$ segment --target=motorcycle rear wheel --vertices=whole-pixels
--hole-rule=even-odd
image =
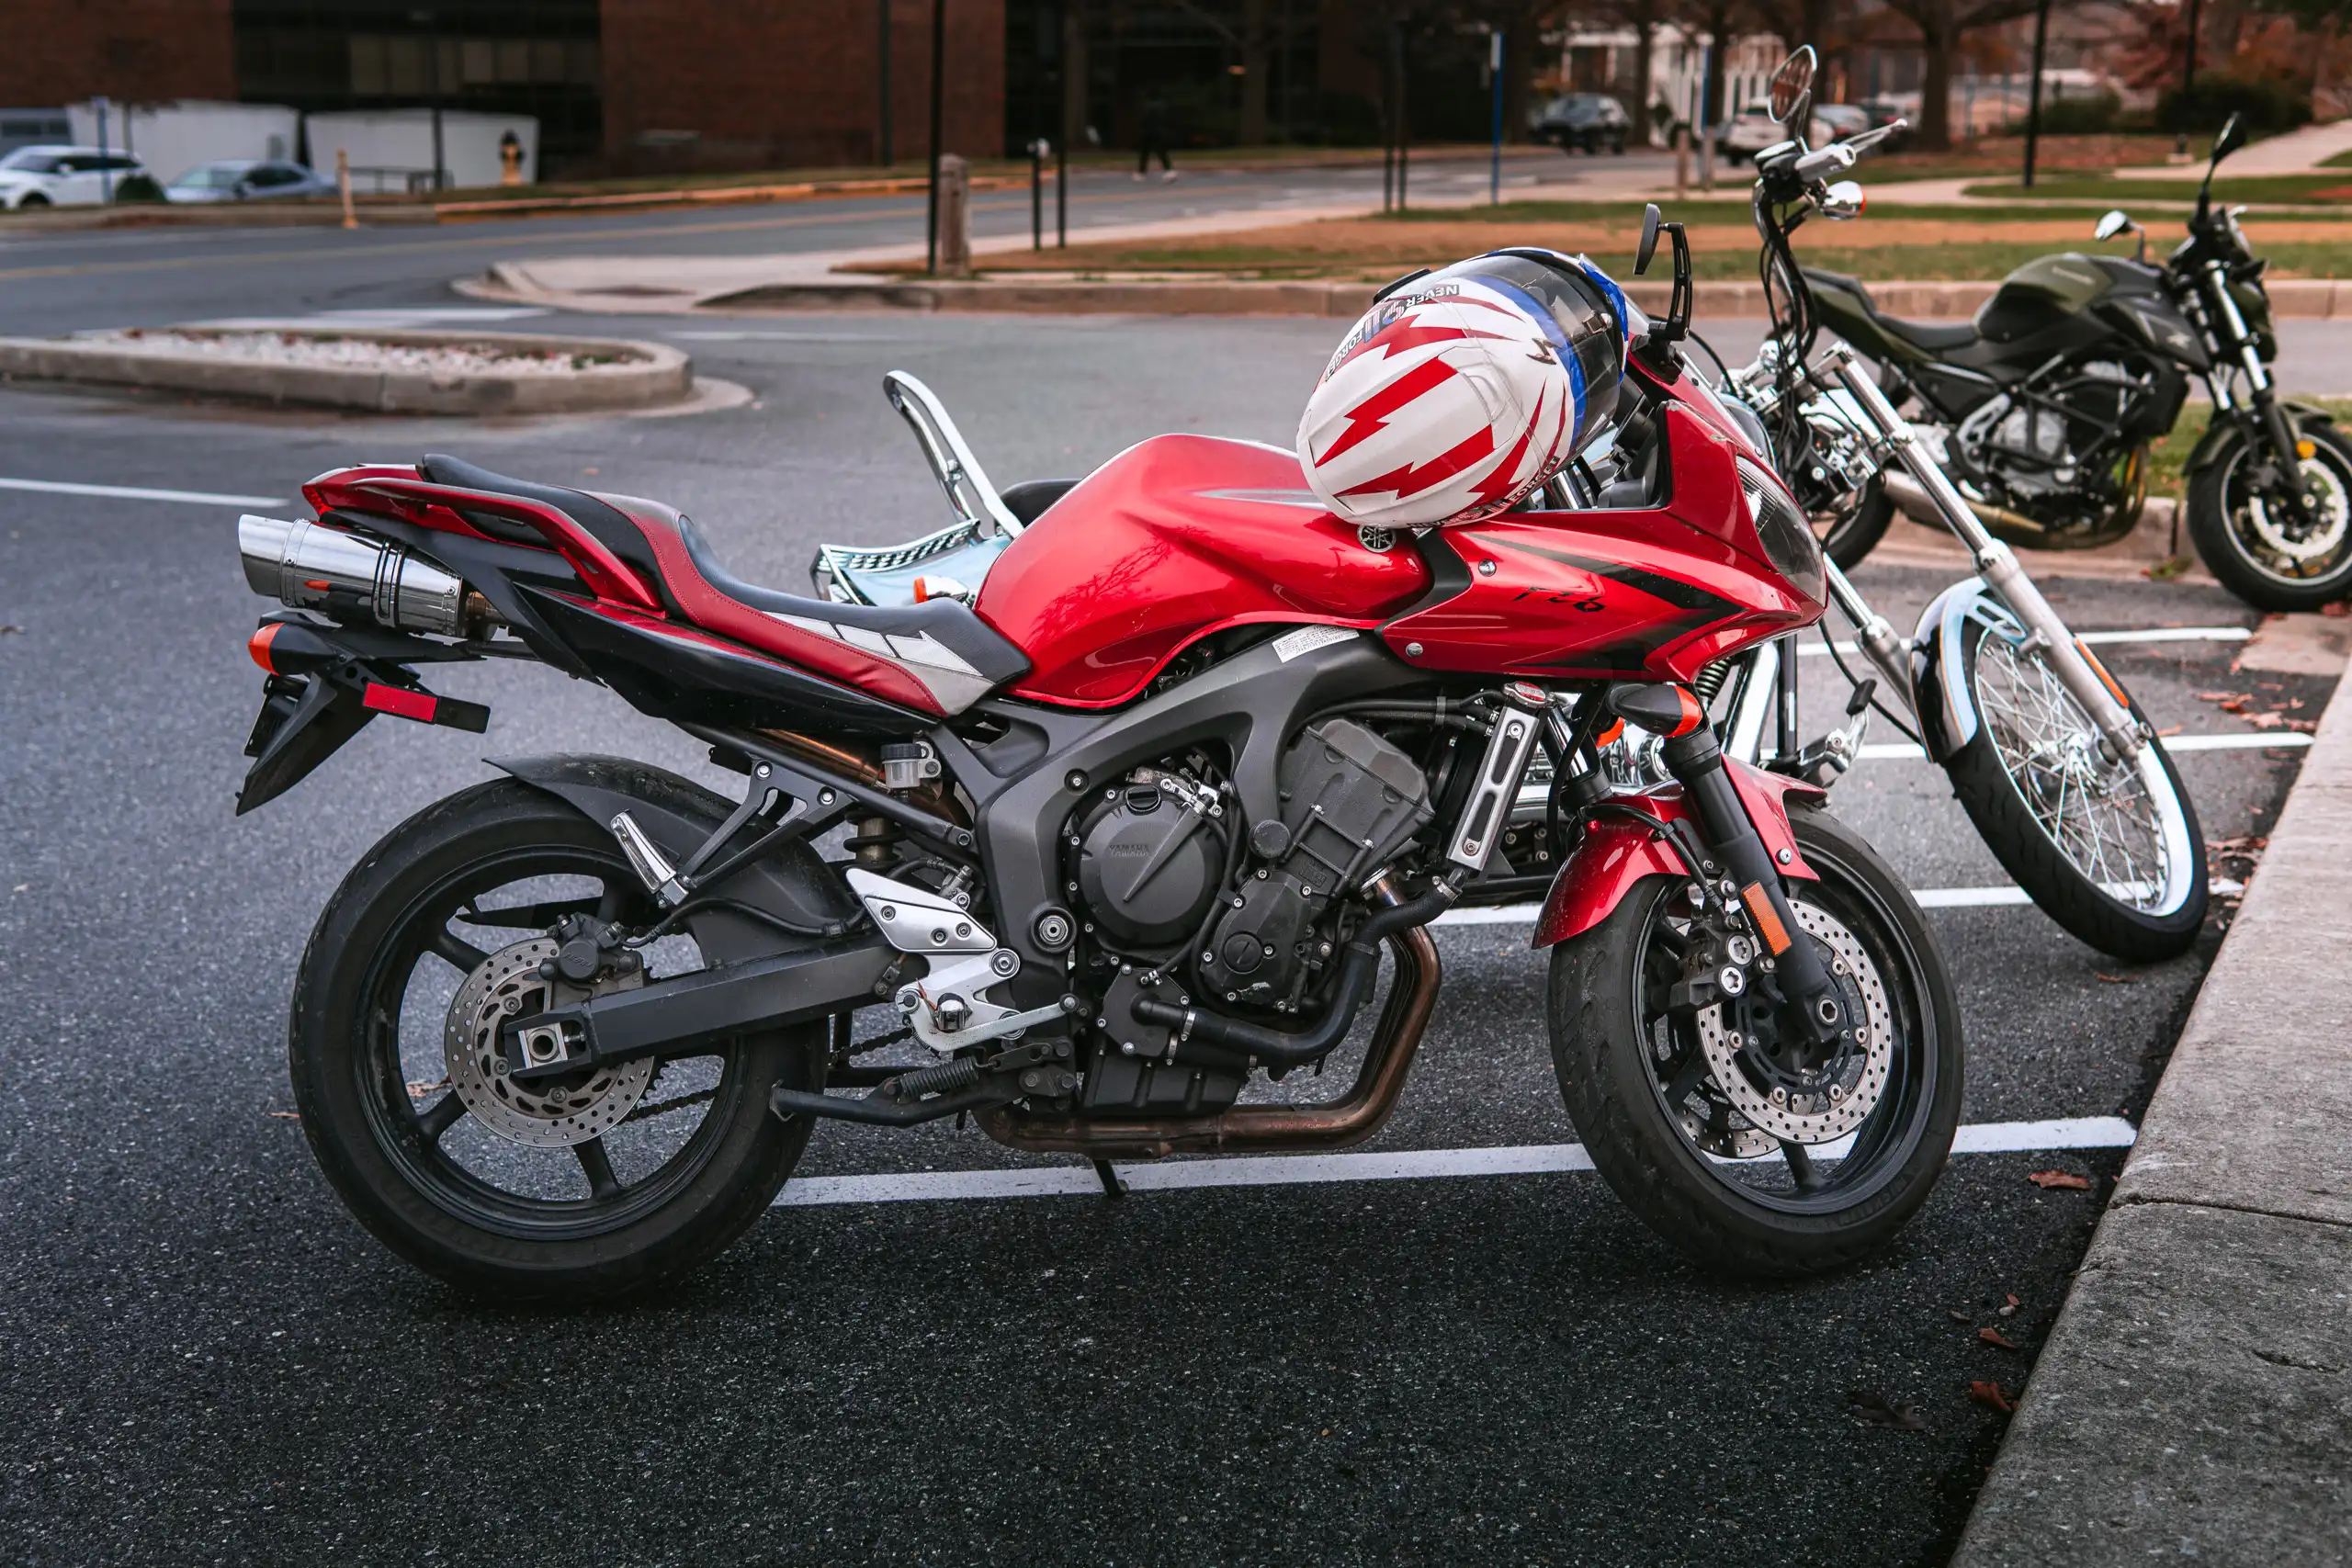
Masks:
[[[2101,756],[2097,728],[2041,653],[2024,653],[2002,634],[1973,623],[1963,634],[1961,671],[1980,718],[1975,735],[1945,764],[1957,798],[2002,866],[2052,920],[2094,949],[2131,962],[2154,963],[2176,956],[2194,944],[2207,911],[2209,886],[2201,833],[2193,806],[2160,739],[2150,739],[2132,769],[2116,769]]]
[[[1687,914],[1680,879],[1656,877],[1640,884],[1601,924],[1554,949],[1547,1001],[1552,1051],[1565,1104],[1597,1169],[1619,1198],[1657,1233],[1704,1267],[1744,1276],[1800,1277],[1842,1269],[1880,1247],[1918,1210],[1940,1174],[1957,1129],[1964,1072],[1960,1009],[1939,950],[1913,897],[1869,844],[1823,809],[1799,807],[1790,813],[1799,849],[1820,880],[1789,884],[1792,901],[1849,934],[1882,991],[1891,1043],[1878,1095],[1848,1144],[1791,1145],[1751,1157],[1727,1157],[1707,1146],[1774,1141],[1734,1111],[1696,1042],[1700,1018],[1672,1012],[1666,993],[1681,973],[1675,921]]]
[[[527,1011],[538,931],[511,910],[546,899],[592,905],[604,919],[619,919],[644,897],[609,834],[550,795],[504,779],[443,799],[391,831],[348,875],[322,915],[300,966],[289,1028],[289,1069],[303,1131],[324,1174],[360,1223],[410,1262],[467,1291],[494,1299],[584,1302],[648,1290],[698,1268],[762,1216],[805,1147],[810,1123],[772,1114],[771,1089],[820,1088],[825,1065],[820,1024],[746,1036],[701,1057],[664,1062],[655,1080],[608,1070],[569,1087],[579,1119],[568,1124],[546,1116],[548,1097],[524,1094],[495,1070],[468,1079],[473,1104],[454,1085],[452,1032],[469,984],[488,1012],[494,976]],[[510,1108],[537,1104],[540,1119]]]
[[[2312,456],[2301,461],[2303,475],[2320,500],[2323,517],[2316,539],[2290,539],[2271,525],[2251,479],[2256,451],[2241,439],[2193,478],[2186,500],[2188,530],[2200,558],[2224,587],[2254,607],[2275,612],[2311,611],[2352,593],[2352,440],[2327,422],[2301,422],[2297,435],[2313,446]]]

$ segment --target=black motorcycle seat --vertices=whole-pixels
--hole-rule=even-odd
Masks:
[[[761,586],[735,576],[719,561],[709,541],[690,519],[679,519],[677,533],[695,572],[713,592],[766,615],[787,619],[812,630],[820,623],[834,629],[823,634],[888,658],[904,656],[880,639],[932,639],[992,687],[1027,673],[1032,666],[1021,650],[960,601],[937,599],[903,606],[876,606],[825,601]]]
[[[1880,311],[1864,283],[1852,276],[1807,268],[1808,276],[1853,294],[1873,322],[1885,332],[1933,355],[1963,348],[1978,341],[1979,333],[1973,322],[1935,323],[1908,321]]]
[[[584,491],[507,477],[447,455],[428,454],[417,465],[418,475],[431,483],[526,500],[552,507],[571,518],[627,565],[639,571],[649,583],[659,583],[662,576],[650,544],[635,521],[609,503]],[[504,536],[515,533],[517,525],[469,516],[469,520],[488,532]]]

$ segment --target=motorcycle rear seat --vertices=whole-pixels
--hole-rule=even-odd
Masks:
[[[1012,537],[1000,532],[981,538],[974,527],[963,525],[896,547],[873,547],[833,545],[821,546],[811,569],[812,581],[823,592],[828,577],[858,604],[907,606],[915,603],[915,581],[924,577],[950,579],[974,595]],[[1025,528],[1080,482],[1074,479],[1017,482],[1000,493],[1006,508]]]
[[[1977,341],[1980,333],[1973,322],[1933,323],[1906,321],[1880,311],[1865,286],[1853,276],[1807,268],[1808,276],[1823,283],[1832,284],[1856,296],[1872,321],[1883,330],[1930,354],[1962,348]]]
[[[808,651],[794,632],[815,635],[893,662],[923,667],[925,682],[963,698],[948,705],[959,712],[981,683],[991,689],[1027,672],[1031,665],[1020,650],[960,602],[939,600],[900,606],[848,605],[786,592],[746,581],[727,570],[695,524],[662,507],[648,504],[646,519],[633,517],[610,502],[582,491],[509,478],[437,453],[422,459],[417,471],[429,482],[530,500],[552,506],[571,518],[655,587],[666,609],[708,629],[796,660]],[[696,581],[680,581],[662,570],[648,529],[673,527]]]

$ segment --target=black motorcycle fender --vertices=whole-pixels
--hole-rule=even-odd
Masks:
[[[675,773],[632,760],[588,755],[562,755],[491,760],[491,765],[563,801],[605,830],[625,810],[674,865],[685,863],[734,808],[724,797]],[[854,918],[859,908],[839,877],[805,840],[796,840],[729,877],[710,891],[806,931],[843,926]],[[689,916],[687,923],[707,962],[722,964],[768,955],[802,942],[763,921],[719,908]]]
[[[1962,638],[1971,621],[2014,639],[2024,635],[2012,615],[1981,578],[1973,577],[1950,586],[1924,609],[1912,642],[1913,705],[1928,758],[1939,765],[1945,764],[1973,739],[1982,723],[1966,679]]]
[[[2183,478],[2193,480],[2202,471],[2219,462],[2235,445],[2244,441],[2243,432],[2234,421],[2217,418],[2211,423],[2187,459]],[[2335,423],[2335,414],[2324,406],[2294,399],[2280,399],[2280,402],[2298,429],[2306,423]]]

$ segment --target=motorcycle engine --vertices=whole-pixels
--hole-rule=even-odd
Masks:
[[[2058,496],[2075,488],[2080,476],[2075,450],[2096,444],[2104,431],[2119,423],[2143,390],[2143,382],[2120,363],[2099,361],[2071,367],[2063,384],[2043,387],[2040,400],[1998,393],[1961,421],[1956,434],[1969,467],[2004,490],[2013,501],[2028,502]]]

